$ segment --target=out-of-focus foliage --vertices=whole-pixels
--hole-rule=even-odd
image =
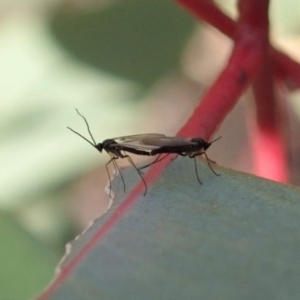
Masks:
[[[33,237],[16,223],[15,218],[8,214],[0,213],[0,232],[1,246],[0,257],[1,265],[0,278],[1,282],[0,299],[29,299],[33,295],[43,286],[49,283],[49,279],[53,274],[53,266],[57,261],[58,255],[48,248],[44,246]]]
[[[182,51],[195,24],[193,19],[170,1],[154,0],[143,1],[127,0],[115,5],[107,6],[103,10],[89,11],[84,14],[78,11],[62,19],[58,16],[54,21],[53,26],[56,36],[61,42],[66,47],[77,57],[90,64],[117,76],[129,79],[148,87],[167,74],[176,67],[180,59]]]

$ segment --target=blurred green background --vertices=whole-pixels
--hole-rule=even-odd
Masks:
[[[231,41],[210,27],[197,25],[194,20],[171,1],[165,0],[84,1],[74,0],[39,1],[35,0],[3,0],[0,5],[1,20],[0,27],[0,129],[0,236],[1,240],[0,253],[1,266],[0,273],[0,299],[27,299],[44,289],[53,277],[55,267],[63,254],[65,244],[71,240],[97,216],[107,208],[108,200],[103,188],[107,183],[107,176],[104,165],[108,158],[107,154],[100,155],[85,142],[68,130],[68,126],[88,137],[87,131],[82,119],[75,112],[76,107],[88,120],[97,142],[111,137],[149,132],[175,134],[188,117],[201,95],[223,67],[232,47]],[[218,142],[222,151],[212,150],[211,155],[218,163],[241,170],[251,172],[251,162],[247,146],[246,95],[219,131],[224,136],[231,134],[225,141]],[[300,26],[298,16],[300,5],[294,1],[272,0],[271,20],[274,40],[300,59],[297,51]],[[296,114],[294,129],[298,126],[299,95],[295,92],[290,99]],[[235,17],[234,1],[220,1],[225,11]],[[291,153],[296,153],[300,146],[297,141],[292,144]],[[299,175],[294,171],[293,183],[299,183]],[[229,152],[223,151],[227,142],[232,145]]]

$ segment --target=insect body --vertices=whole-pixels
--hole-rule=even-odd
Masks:
[[[69,127],[66,127],[84,139],[101,153],[104,149],[109,155],[110,159],[106,164],[106,169],[108,174],[110,185],[110,194],[111,192],[111,180],[108,169],[108,164],[112,163],[117,171],[118,171],[121,177],[123,184],[125,193],[125,182],[121,172],[116,162],[116,159],[121,158],[127,158],[130,163],[137,171],[139,175],[144,183],[145,187],[145,191],[144,196],[147,191],[147,186],[145,181],[140,170],[136,167],[130,156],[124,152],[129,152],[140,155],[144,155],[148,156],[151,155],[148,151],[144,151],[135,147],[135,145],[129,144],[134,142],[146,138],[144,137],[150,138],[148,137],[157,138],[165,136],[161,134],[146,134],[127,136],[104,140],[102,143],[96,143],[90,130],[89,125],[87,121],[84,116],[80,114],[76,108],[77,113],[83,118],[86,124],[89,133],[92,140],[92,142],[74,130]]]
[[[168,137],[162,134],[152,133],[127,136],[114,138],[105,140],[101,143],[96,144],[96,143],[91,132],[87,121],[84,116],[80,114],[78,110],[75,111],[83,118],[86,124],[87,128],[92,140],[92,142],[71,128],[66,127],[84,139],[101,153],[104,149],[109,154],[110,159],[106,164],[106,168],[110,183],[110,193],[111,191],[111,180],[108,169],[108,165],[112,163],[117,171],[119,172],[122,180],[125,193],[125,181],[116,162],[117,158],[127,158],[131,165],[135,168],[142,180],[145,186],[145,195],[147,191],[147,185],[142,175],[141,170],[149,166],[162,160],[171,154],[176,154],[182,156],[187,156],[194,159],[196,175],[199,183],[202,184],[199,178],[196,163],[196,156],[204,154],[210,168],[214,174],[219,175],[212,168],[210,164],[211,160],[206,156],[206,151],[214,141],[218,140],[219,138],[212,141],[213,142],[208,142],[201,138]],[[138,169],[131,158],[126,152],[132,153],[137,155],[152,156],[158,155],[158,157],[152,162]]]
[[[138,149],[142,151],[149,151],[149,155],[153,156],[158,154],[158,158],[151,163],[139,169],[141,170],[153,164],[162,160],[170,154],[176,154],[182,156],[187,156],[194,159],[196,175],[199,183],[202,184],[199,178],[197,170],[196,161],[195,157],[204,154],[207,160],[209,166],[212,171],[215,175],[219,175],[212,168],[210,164],[211,160],[206,156],[206,150],[210,147],[212,143],[219,139],[219,137],[211,142],[208,142],[201,138],[191,138],[173,137],[169,137],[163,136],[161,137],[147,137],[139,141],[140,145]],[[161,157],[162,154],[166,154],[165,156]]]

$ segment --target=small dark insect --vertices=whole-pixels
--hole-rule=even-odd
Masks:
[[[212,143],[221,138],[220,137],[210,142],[208,142],[201,138],[168,137],[162,134],[152,133],[127,136],[114,138],[105,140],[101,143],[96,144],[96,143],[90,130],[89,125],[84,116],[80,114],[76,108],[77,113],[84,119],[90,136],[92,140],[92,142],[71,128],[66,127],[85,140],[100,152],[104,150],[110,155],[110,159],[106,164],[106,169],[108,174],[110,185],[110,194],[111,192],[111,180],[108,169],[108,164],[113,163],[114,167],[119,173],[121,177],[125,191],[125,181],[116,162],[117,158],[127,158],[131,165],[135,168],[142,180],[145,186],[145,190],[144,195],[146,195],[147,189],[147,185],[142,175],[141,170],[164,159],[171,154],[176,154],[182,156],[187,156],[194,159],[195,170],[198,182],[202,184],[199,178],[196,161],[196,156],[204,154],[210,168],[214,174],[220,176],[211,167],[210,162],[215,163],[206,156],[206,151]],[[139,168],[137,168],[131,158],[126,152],[128,152],[139,155],[150,156],[158,155],[156,159],[151,163]]]
[[[204,154],[211,170],[215,175],[220,176],[213,169],[210,164],[210,162],[214,162],[207,157],[206,150],[215,142],[222,137],[216,139],[211,142],[208,142],[201,138],[193,138],[171,137],[163,137],[145,138],[140,141],[143,145],[137,148],[142,151],[147,151],[147,147],[155,148],[148,153],[152,156],[157,155],[159,156],[151,163],[138,169],[141,170],[149,166],[162,160],[171,154],[176,154],[182,156],[187,156],[194,159],[195,170],[197,178],[199,183],[202,184],[199,178],[197,168],[196,160],[196,156]],[[167,154],[163,156],[162,154]]]
[[[135,168],[145,185],[145,189],[144,196],[147,191],[147,185],[142,175],[142,173],[136,166],[129,155],[126,154],[125,151],[140,155],[144,155],[149,156],[149,152],[137,148],[135,143],[146,138],[159,138],[165,136],[161,134],[144,134],[127,136],[114,138],[105,140],[101,143],[96,143],[90,130],[89,125],[87,121],[84,116],[80,114],[76,108],[77,113],[83,118],[86,124],[89,133],[92,140],[92,142],[74,130],[69,127],[66,127],[85,140],[95,148],[101,153],[103,149],[109,154],[110,160],[106,164],[106,168],[109,179],[110,185],[110,191],[109,196],[111,193],[111,178],[109,174],[108,166],[111,162],[120,175],[122,180],[125,193],[125,182],[121,172],[116,162],[116,159],[121,158],[127,158],[131,165]],[[147,147],[151,149],[151,146]]]

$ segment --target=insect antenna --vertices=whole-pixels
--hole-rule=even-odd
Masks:
[[[83,118],[86,124],[88,131],[93,142],[96,147],[96,143],[94,138],[93,137],[92,133],[91,133],[89,125],[85,117],[79,112],[77,108],[76,107],[76,111],[80,117],[81,116]]]
[[[211,144],[220,139],[222,136],[219,137],[211,141],[210,144]]]
[[[82,135],[71,128],[70,127],[66,127],[73,132],[78,135],[85,140],[94,147],[97,145],[95,144],[94,144]]]

